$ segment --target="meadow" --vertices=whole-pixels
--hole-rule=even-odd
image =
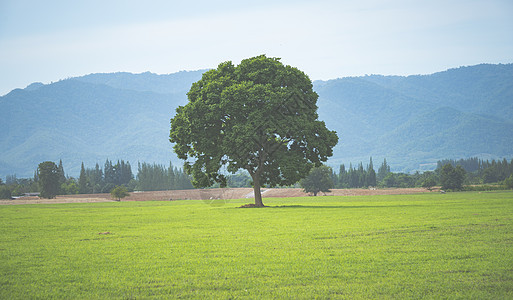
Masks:
[[[338,196],[264,199],[265,208],[237,208],[249,200],[233,200],[209,203],[200,200],[12,205],[0,205],[0,299],[99,299],[196,298],[219,299],[253,298],[304,299],[441,299],[498,299],[513,298],[513,192],[463,192],[463,193],[367,196]]]

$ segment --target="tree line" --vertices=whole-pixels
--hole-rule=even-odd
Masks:
[[[473,157],[473,158],[454,160],[446,159],[437,162],[437,167],[434,171],[416,172],[411,174],[405,173],[396,173],[390,171],[390,166],[385,158],[377,171],[374,170],[372,157],[365,168],[361,162],[354,168],[351,163],[347,170],[344,164],[340,165],[338,174],[332,171],[332,179],[334,188],[395,187],[401,188],[422,187],[443,186],[446,182],[447,173],[459,178],[461,184],[456,186],[460,189],[465,185],[499,184],[509,180],[513,180],[513,158],[509,163],[506,159],[489,161]],[[453,187],[453,183],[448,185]]]
[[[80,174],[78,178],[66,176],[61,161],[57,164],[50,162],[41,163],[33,178],[17,178],[15,174],[6,176],[5,183],[0,177],[0,199],[6,199],[32,192],[41,192],[41,186],[46,183],[40,179],[41,172],[54,174],[53,179],[57,188],[51,193],[63,194],[109,193],[117,186],[123,186],[129,191],[139,190],[144,191],[183,189],[189,189],[193,188],[190,177],[181,168],[174,167],[171,163],[167,166],[159,164],[138,163],[137,176],[134,177],[130,163],[120,160],[115,163],[107,159],[102,169],[98,163],[92,168],[86,168],[82,162]],[[513,160],[483,160],[475,157],[466,159],[454,160],[447,159],[438,161],[436,171],[416,172],[412,174],[391,172],[389,163],[384,159],[379,168],[375,171],[372,157],[365,167],[361,161],[355,168],[351,163],[347,169],[344,164],[339,165],[338,174],[328,167],[329,173],[324,168],[321,174],[329,174],[329,181],[322,179],[325,185],[331,188],[366,188],[370,187],[393,188],[430,187],[437,186],[447,189],[472,189],[472,185],[502,184],[502,187],[486,186],[480,188],[513,188]],[[242,171],[236,174],[227,175],[227,187],[252,187],[251,177]]]
[[[466,184],[486,184],[502,182],[513,175],[513,159],[508,162],[505,158],[501,160],[483,160],[476,157],[471,158],[456,160],[442,160],[437,162],[437,169],[440,169],[443,165],[450,164],[455,167],[460,165],[467,173]]]
[[[79,178],[66,176],[61,159],[58,164],[50,161],[40,163],[32,178],[19,179],[14,175],[8,175],[5,183],[0,178],[0,199],[8,199],[14,196],[20,196],[26,193],[39,193],[43,197],[48,197],[52,198],[56,195],[102,193],[109,193],[118,186],[123,186],[128,191],[138,190],[145,191],[183,189],[189,189],[193,188],[190,177],[179,168],[175,167],[170,163],[168,167],[158,164],[138,163],[137,177],[133,174],[131,165],[128,161],[120,160],[114,162],[107,159],[102,168],[97,162],[93,168],[86,168],[82,162]]]

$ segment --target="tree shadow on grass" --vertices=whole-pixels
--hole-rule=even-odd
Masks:
[[[285,208],[309,208],[307,209],[315,208],[319,209],[319,208],[340,209],[348,209],[367,208],[377,208],[408,207],[418,207],[423,205],[393,205],[371,206],[356,206],[346,205],[348,206],[342,205],[318,205],[320,206],[312,205],[282,205],[280,206],[267,206],[270,208],[278,208],[276,209]]]

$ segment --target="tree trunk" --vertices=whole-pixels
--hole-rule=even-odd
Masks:
[[[260,179],[258,174],[255,174],[252,176],[253,180],[253,185],[255,202],[255,206],[260,207],[264,207],[264,205],[262,201],[262,197],[260,187]]]

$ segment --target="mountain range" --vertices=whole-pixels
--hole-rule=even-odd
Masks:
[[[482,64],[477,66],[462,67],[427,75],[399,76],[386,76],[376,75],[342,78],[325,81],[314,81],[314,90],[318,93],[319,118],[339,134],[339,143],[334,150],[334,156],[327,162],[337,170],[339,164],[366,162],[372,157],[375,167],[385,158],[395,171],[432,170],[440,159],[456,159],[476,156],[485,159],[513,157],[513,64]],[[24,89],[16,89],[0,98],[0,178],[14,174],[19,178],[32,176],[39,163],[46,160],[63,161],[65,171],[72,176],[77,176],[82,162],[87,166],[102,165],[105,160],[128,160],[136,171],[137,162],[144,162],[181,165],[168,140],[171,119],[177,106],[187,104],[187,93],[192,83],[200,79],[204,69],[165,75],[120,73],[94,74],[66,79],[50,84],[33,83]]]

